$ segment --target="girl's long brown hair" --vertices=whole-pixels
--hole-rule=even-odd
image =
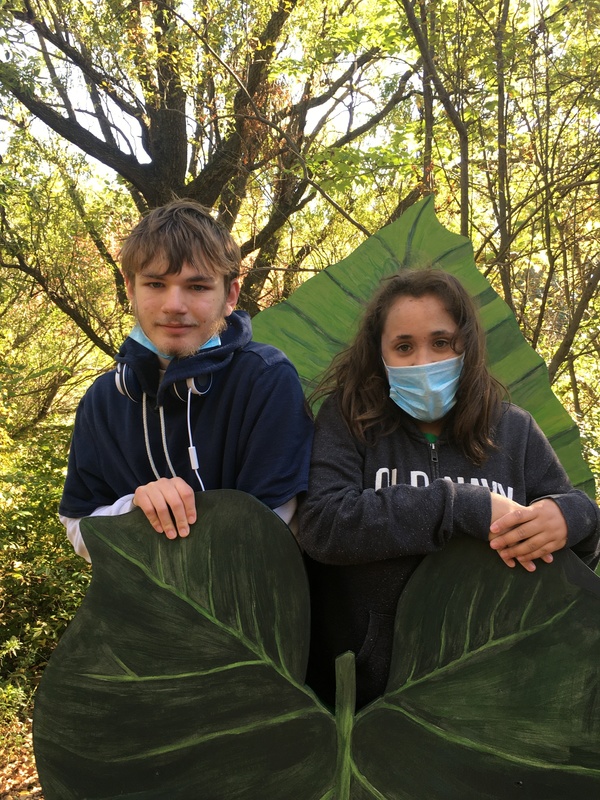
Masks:
[[[458,352],[464,352],[464,363],[456,397],[456,404],[448,421],[448,432],[457,446],[476,464],[482,464],[493,445],[492,428],[499,415],[504,388],[487,369],[485,336],[473,301],[462,285],[454,276],[437,269],[422,269],[415,271],[404,271],[384,279],[367,307],[353,344],[335,357],[313,395],[313,400],[331,394],[336,394],[342,414],[354,436],[367,445],[398,428],[402,423],[402,416],[389,396],[389,385],[381,354],[381,337],[390,308],[400,296],[417,297],[432,295],[438,297],[458,327],[454,345]]]

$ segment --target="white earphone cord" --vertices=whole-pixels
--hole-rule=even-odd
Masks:
[[[199,466],[196,449],[193,443],[191,428],[191,400],[192,390],[188,388],[187,405],[187,424],[189,444],[188,451],[191,466],[196,476],[202,491],[206,490],[198,470]],[[158,480],[161,476],[156,467],[151,451],[149,439],[147,415],[147,394],[143,393],[142,405],[143,407],[143,422],[144,438],[148,459],[155,478]],[[160,405],[159,413],[161,432],[161,438],[165,457],[172,477],[176,477],[176,473],[171,461],[166,438],[166,426],[164,416],[164,409]]]
[[[191,466],[198,480],[202,491],[205,491],[205,487],[199,473],[199,464],[197,456],[197,452],[193,442],[191,426],[191,402],[192,390],[191,386],[188,386],[187,403],[187,422],[189,446],[188,451]],[[212,374],[211,376],[211,384],[212,382]]]

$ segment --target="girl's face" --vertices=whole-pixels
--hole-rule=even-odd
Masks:
[[[454,358],[461,353],[453,350],[451,345],[457,330],[457,325],[438,297],[432,294],[419,297],[404,295],[399,296],[390,307],[384,326],[381,339],[381,350],[384,362],[389,366],[415,366]]]

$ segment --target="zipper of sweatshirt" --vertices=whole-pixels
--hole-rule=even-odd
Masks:
[[[435,479],[439,478],[439,462],[437,446],[436,442],[428,442],[429,448],[431,468],[433,477]]]

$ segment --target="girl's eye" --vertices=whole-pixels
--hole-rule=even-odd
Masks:
[[[399,352],[406,353],[410,351],[410,345],[407,343],[402,343],[397,346],[397,349]]]
[[[450,346],[450,342],[447,340],[436,340],[434,343],[434,347],[439,348],[444,348]]]

